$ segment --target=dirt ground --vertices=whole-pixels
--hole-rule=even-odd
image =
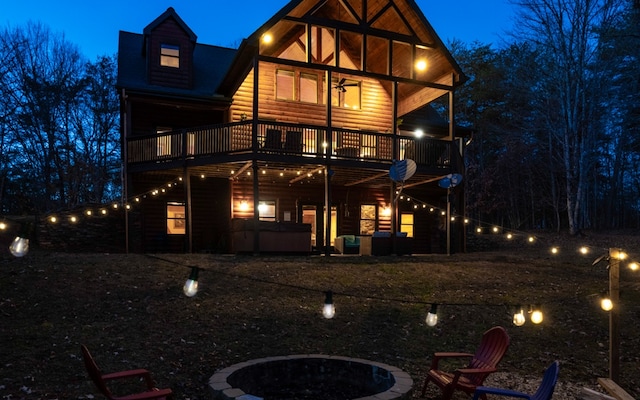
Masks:
[[[414,381],[414,398],[418,398],[433,351],[473,351],[482,333],[494,325],[506,326],[512,343],[497,372],[484,383],[533,393],[546,367],[554,360],[560,360],[560,378],[554,399],[575,399],[583,387],[600,390],[595,379],[609,375],[609,315],[598,307],[598,297],[608,289],[607,260],[592,266],[593,261],[613,247],[628,251],[631,261],[640,244],[640,235],[628,234],[590,234],[577,238],[560,235],[537,235],[534,244],[523,238],[507,241],[500,237],[482,238],[482,250],[463,254],[374,257],[349,256],[267,257],[196,254],[80,254],[33,251],[19,259],[5,252],[0,255],[0,399],[102,399],[89,380],[81,360],[80,344],[86,344],[105,372],[143,367],[152,371],[159,387],[172,387],[178,399],[209,399],[207,381],[215,371],[239,362],[267,356],[315,353],[363,358],[397,366],[410,374]],[[635,397],[640,399],[640,337],[636,331],[640,318],[640,271],[627,270],[626,263],[621,270],[620,342],[620,384]],[[539,326],[527,321],[521,328],[512,325],[512,311],[517,306],[540,305],[545,315]],[[198,295],[186,298],[181,289],[193,266],[200,268]],[[333,290],[337,316],[327,321],[321,314],[324,292]],[[429,328],[424,320],[431,303],[438,303],[439,324]],[[438,400],[439,392],[431,385],[426,397]],[[587,255],[577,251],[582,244],[589,247]],[[558,245],[558,255],[548,251]]]

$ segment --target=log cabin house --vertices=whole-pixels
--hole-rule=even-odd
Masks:
[[[124,195],[132,208],[127,217],[127,250],[137,252],[315,252],[329,254],[336,249],[336,238],[378,236],[378,231],[411,238],[405,253],[439,253],[463,251],[464,239],[461,218],[452,218],[463,213],[463,184],[445,190],[438,183],[449,174],[464,174],[462,139],[454,132],[453,92],[466,78],[414,0],[293,0],[234,49],[200,44],[196,35],[171,7],[144,28],[142,34],[120,31],[117,88],[120,94],[123,167],[125,179]],[[390,169],[406,158],[415,161],[416,172],[403,182],[390,179]],[[430,103],[439,99],[447,110],[442,117]],[[263,231],[279,232],[271,237],[261,237]]]

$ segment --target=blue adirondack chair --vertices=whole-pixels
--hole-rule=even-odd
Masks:
[[[512,390],[483,386],[477,387],[472,400],[477,400],[482,397],[483,399],[487,394],[494,395],[528,399],[529,400],[551,400],[558,379],[559,367],[559,361],[554,361],[546,370],[541,383],[535,394],[532,395]]]

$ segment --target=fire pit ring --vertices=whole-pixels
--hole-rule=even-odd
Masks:
[[[342,400],[351,399],[363,400],[398,399],[407,400],[411,398],[413,381],[407,373],[395,367],[381,363],[362,359],[338,356],[316,355],[291,355],[256,359],[236,364],[216,372],[209,380],[209,386],[214,400]]]

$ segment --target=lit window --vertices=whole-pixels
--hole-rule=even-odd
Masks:
[[[259,220],[270,221],[276,221],[276,205],[275,201],[260,201],[258,206],[259,216]]]
[[[294,72],[286,70],[277,70],[276,75],[276,98],[279,100],[294,100]]]
[[[400,226],[400,230],[401,232],[405,232],[407,233],[407,237],[413,237],[414,227],[414,215],[411,213],[402,213],[401,215]]]
[[[178,235],[184,235],[186,232],[185,207],[184,203],[170,202],[167,205],[167,234]]]
[[[360,235],[372,235],[375,230],[376,214],[376,209],[375,205],[360,205]]]
[[[318,76],[314,74],[301,73],[300,78],[300,101],[303,102],[318,104]]]
[[[356,110],[361,108],[361,83],[357,81],[345,79],[345,80],[332,79],[332,105]]]
[[[179,46],[165,44],[161,44],[160,59],[160,65],[173,68],[180,68],[180,51]]]

